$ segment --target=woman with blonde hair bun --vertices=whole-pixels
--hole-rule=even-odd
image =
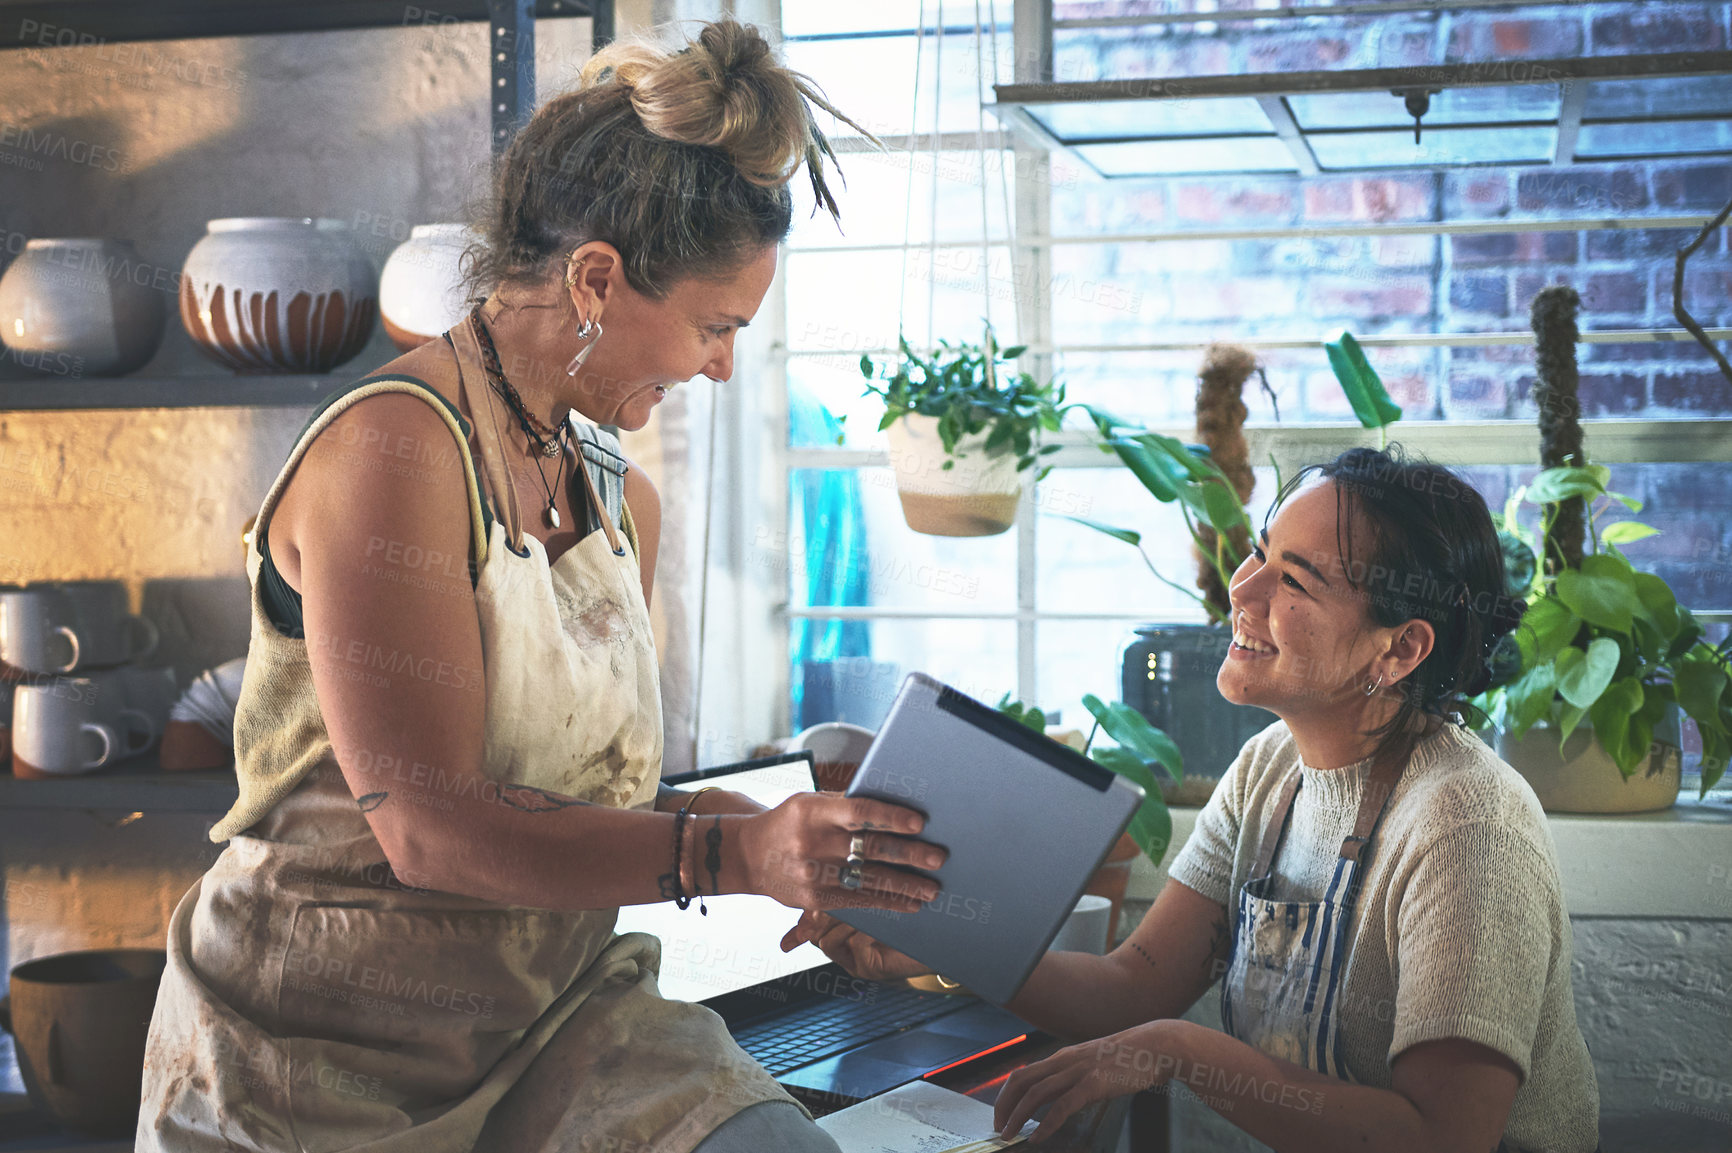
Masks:
[[[748,26],[711,23],[679,51],[619,44],[595,56],[575,89],[546,103],[502,157],[470,272],[481,303],[457,326],[325,402],[309,421],[264,500],[248,545],[253,630],[234,729],[239,801],[210,834],[228,847],[176,907],[168,931],[169,961],[152,1021],[136,1149],[180,1153],[296,1150],[436,1153],[836,1151],[836,1146],[705,1008],[659,995],[660,941],[614,930],[618,906],[732,893],[764,893],[792,908],[918,908],[935,886],[894,866],[938,863],[913,810],[829,794],[800,795],[771,810],[723,789],[686,794],[661,786],[662,718],[648,611],[660,518],[659,496],[602,425],[641,429],[668,390],[698,375],[728,380],[735,334],[759,309],[792,218],[788,183],[804,164],[819,202],[833,212],[812,105],[835,111]]]

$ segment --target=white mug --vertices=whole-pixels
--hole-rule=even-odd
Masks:
[[[76,668],[82,655],[80,638],[75,628],[70,604],[59,590],[51,586],[0,590],[0,660],[19,670],[37,673],[65,673]]]
[[[147,749],[159,733],[148,714],[127,704],[117,680],[86,677],[58,677],[20,686],[15,691],[12,736],[13,767],[15,775],[25,778],[60,775],[74,775],[94,770]]]
[[[1100,955],[1106,953],[1109,944],[1107,937],[1112,902],[1104,896],[1084,895],[1070,914],[1049,946],[1049,950],[1082,952]]]

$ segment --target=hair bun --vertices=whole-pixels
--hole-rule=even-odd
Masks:
[[[766,187],[786,184],[803,162],[813,161],[824,146],[807,101],[836,113],[808,80],[778,62],[767,39],[754,27],[730,19],[705,24],[697,38],[675,53],[647,43],[619,42],[604,49],[587,63],[582,74],[584,83],[614,82],[625,88],[640,122],[653,135],[679,143],[714,148],[724,153],[747,180]]]

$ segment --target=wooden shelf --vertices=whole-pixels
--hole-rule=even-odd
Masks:
[[[226,813],[238,798],[238,786],[233,769],[187,772],[164,772],[153,754],[142,755],[108,769],[88,774],[41,780],[21,780],[8,774],[0,774],[0,811],[32,809],[115,809],[148,812]]]
[[[364,374],[357,372],[321,375],[243,375],[228,373],[202,375],[71,379],[51,377],[0,380],[0,411],[217,407],[313,407],[343,385]]]

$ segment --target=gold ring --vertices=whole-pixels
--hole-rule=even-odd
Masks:
[[[865,853],[866,839],[863,833],[855,833],[851,838],[848,856],[852,859],[857,858],[865,860]]]

